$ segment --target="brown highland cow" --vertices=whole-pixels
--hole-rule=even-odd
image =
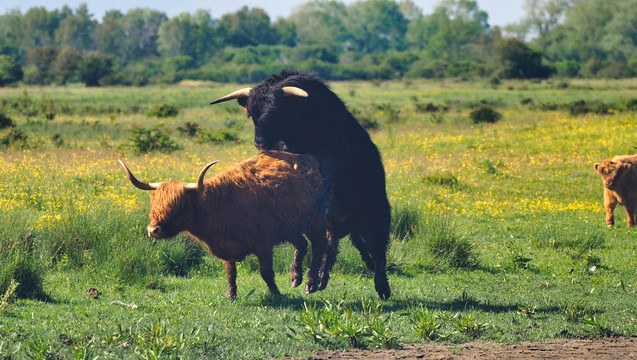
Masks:
[[[151,195],[150,224],[147,231],[151,238],[170,238],[185,230],[207,247],[211,254],[223,260],[228,284],[227,297],[236,297],[236,262],[243,260],[248,254],[255,254],[259,262],[261,275],[271,294],[280,294],[275,282],[273,267],[273,247],[283,242],[291,242],[296,249],[290,275],[292,288],[302,283],[302,262],[307,250],[307,242],[303,236],[304,233],[312,244],[312,256],[305,292],[310,293],[319,289],[318,271],[327,247],[327,221],[322,191],[322,180],[316,159],[308,155],[299,155],[276,151],[266,151],[204,181],[205,173],[215,162],[209,164],[203,168],[196,183],[186,183],[174,180],[158,183],[142,183],[135,178],[124,163],[120,161],[133,185],[142,190],[155,190]]]

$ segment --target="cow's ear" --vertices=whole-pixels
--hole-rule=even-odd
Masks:
[[[237,99],[238,104],[245,108],[246,107],[248,98],[246,97],[241,97]]]
[[[600,164],[599,163],[595,163],[597,164],[594,164],[594,168],[596,172],[599,172],[599,168]]]
[[[621,165],[621,169],[625,171],[629,170],[631,168],[632,164],[630,163],[624,163]]]

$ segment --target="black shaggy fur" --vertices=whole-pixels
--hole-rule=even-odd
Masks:
[[[331,91],[325,83],[313,75],[284,70],[279,75],[272,75],[251,90],[248,98],[238,98],[238,103],[245,107],[255,126],[255,146],[262,150],[282,150],[302,154],[311,154],[319,160],[321,171],[326,179],[325,186],[328,202],[326,209],[333,233],[333,243],[327,256],[324,274],[328,274],[335,261],[339,239],[349,234],[352,242],[359,251],[366,265],[375,272],[375,289],[382,299],[388,298],[391,293],[386,274],[386,253],[388,249],[391,214],[385,186],[385,173],[380,154],[366,130],[362,128],[337,95]],[[305,90],[309,97],[284,96],[283,86],[293,86]],[[326,287],[328,279],[326,275],[322,280],[321,287]]]

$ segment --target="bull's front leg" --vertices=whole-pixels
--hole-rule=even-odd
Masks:
[[[275,295],[281,295],[275,282],[275,277],[273,269],[273,251],[272,247],[264,247],[257,252],[256,255],[259,261],[260,267],[260,273],[263,279],[266,283],[269,289],[270,294]]]
[[[233,299],[237,297],[237,293],[236,276],[237,275],[236,262],[232,261],[223,260],[224,267],[226,272],[227,280],[228,287],[226,297]]]
[[[612,227],[614,224],[614,210],[617,204],[617,199],[613,193],[610,190],[606,189],[604,191],[604,203],[606,211],[606,223],[608,227]],[[629,222],[631,221],[631,216],[628,216]]]

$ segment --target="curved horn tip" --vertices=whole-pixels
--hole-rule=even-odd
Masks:
[[[250,92],[251,88],[243,88],[228,94],[220,98],[209,103],[209,105],[211,105],[227,101],[244,97],[248,97]]]
[[[290,86],[285,86],[281,88],[286,96],[291,96],[308,97],[309,95],[306,91],[298,87]]]

